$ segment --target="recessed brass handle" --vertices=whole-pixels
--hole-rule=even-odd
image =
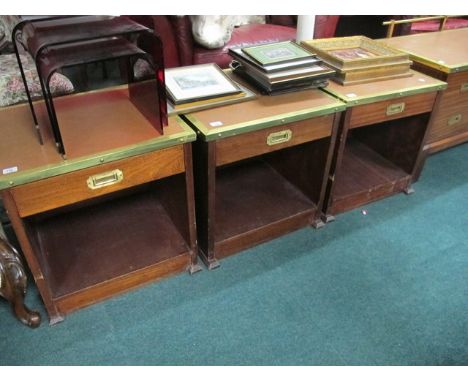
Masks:
[[[448,118],[448,120],[447,124],[450,126],[451,126],[460,122],[461,122],[462,118],[462,115],[460,114],[455,114]]]
[[[401,103],[392,104],[388,106],[386,112],[387,116],[397,114],[403,112],[405,109],[405,102],[401,102]]]
[[[462,83],[461,87],[460,88],[460,92],[467,92],[468,90],[468,82],[466,83]]]
[[[87,183],[88,187],[93,190],[96,189],[116,184],[122,181],[124,177],[122,171],[118,169],[91,176],[88,178]]]
[[[292,138],[292,131],[288,129],[287,130],[277,131],[279,132],[270,133],[267,138],[267,144],[270,146],[287,142]]]

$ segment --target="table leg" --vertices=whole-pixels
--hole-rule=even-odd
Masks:
[[[27,308],[24,303],[24,299],[26,291],[27,279],[22,262],[17,251],[4,239],[0,237],[0,295],[6,299],[10,304],[15,315],[22,323],[33,328],[39,327],[41,320],[40,314]]]

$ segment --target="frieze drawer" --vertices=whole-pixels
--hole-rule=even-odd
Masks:
[[[154,152],[111,162],[85,169],[76,171],[12,188],[11,191],[21,217],[25,217],[82,201],[135,186],[172,175],[183,172],[185,168],[184,162],[183,145],[177,146]]]
[[[419,114],[432,111],[437,92],[429,92],[406,97],[397,98],[369,104],[353,107],[350,123],[350,128],[353,128],[370,125],[372,124]]]
[[[334,117],[334,114],[313,118],[277,126],[218,140],[216,143],[216,165],[221,165],[285,148],[326,137],[331,135]]]

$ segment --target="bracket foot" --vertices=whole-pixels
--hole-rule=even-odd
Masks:
[[[208,258],[203,251],[200,250],[199,255],[205,265],[208,269],[208,270],[212,270],[217,268],[220,266],[219,261],[215,258]]]
[[[197,263],[195,264],[191,264],[188,271],[189,271],[189,274],[192,275],[197,272],[202,271],[202,267]]]

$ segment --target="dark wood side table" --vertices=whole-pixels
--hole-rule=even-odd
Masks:
[[[468,141],[468,51],[467,47],[468,35],[468,28],[410,35],[381,40],[384,43],[408,53],[413,61],[413,69],[439,79],[448,83],[448,88],[442,95],[438,111],[434,118],[425,147],[430,154]]]
[[[411,77],[347,86],[331,83],[325,90],[347,103],[347,109],[341,122],[324,205],[324,213],[327,221],[333,220],[334,215],[402,191],[412,193],[411,184],[419,177],[425,158],[423,148],[429,126],[433,123],[432,112],[437,107],[441,90],[446,87],[446,83],[414,71]]]
[[[0,185],[1,195],[24,254],[43,300],[52,324],[62,320],[65,314],[162,277],[186,270],[193,272],[198,270],[191,143],[197,136],[178,118],[173,116],[161,135],[128,100],[128,89],[118,88],[56,98],[61,110],[57,113],[68,147],[68,159],[64,161],[55,148],[54,139],[49,129],[45,129],[44,145],[40,146],[30,126],[32,119],[26,104],[0,110]],[[41,101],[35,105],[40,123],[48,124],[47,112]]]
[[[199,137],[194,146],[194,168],[200,255],[210,269],[219,265],[218,259],[307,225],[321,225],[320,215],[340,114],[346,105],[318,89],[275,96],[260,96],[255,100],[198,112],[183,116],[191,126],[196,129]]]

